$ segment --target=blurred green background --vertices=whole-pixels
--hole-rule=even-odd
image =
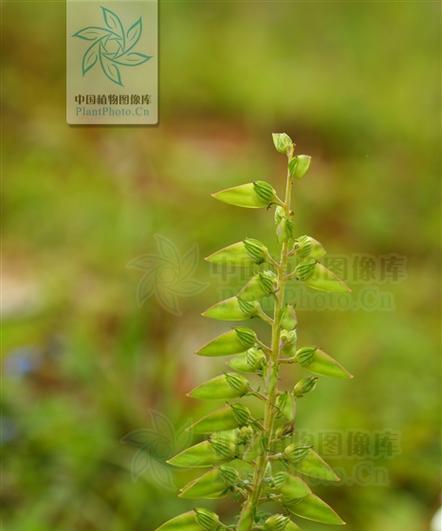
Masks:
[[[353,310],[299,312],[301,342],[320,345],[344,363],[357,377],[350,383],[321,380],[321,386],[299,406],[299,429],[396,434],[399,444],[394,455],[368,460],[374,475],[360,477],[356,471],[363,457],[342,455],[329,460],[348,479],[339,486],[320,486],[320,493],[342,514],[351,531],[426,531],[439,504],[440,371],[438,246],[440,171],[440,4],[419,2],[226,2],[162,1],[160,8],[160,125],[156,127],[68,127],[65,122],[64,2],[3,2],[4,114],[3,353],[2,522],[8,531],[118,531],[153,530],[161,522],[195,505],[176,497],[175,489],[193,476],[186,472],[172,475],[164,460],[189,442],[180,430],[208,408],[184,396],[193,385],[215,374],[224,364],[195,358],[192,351],[225,329],[224,324],[204,320],[199,313],[219,298],[227,279],[212,271],[201,257],[248,235],[272,242],[271,213],[239,210],[214,201],[209,194],[224,187],[260,178],[269,179],[280,190],[284,180],[284,160],[272,148],[271,131],[287,131],[296,141],[300,152],[313,155],[312,171],[295,189],[299,232],[319,237],[331,254],[383,256],[394,253],[406,260],[406,279],[388,281],[378,272],[370,283],[352,282],[354,298],[367,286],[387,294],[394,307],[360,306]],[[210,286],[177,298],[181,315],[175,315],[154,295],[139,306],[136,293],[142,273],[127,264],[143,254],[160,255],[154,233],[172,241],[181,257],[196,243],[200,254],[192,277]],[[226,520],[236,512],[233,502],[200,503],[217,509]],[[283,380],[293,382],[294,370],[289,369]],[[325,529],[306,522],[304,530]]]

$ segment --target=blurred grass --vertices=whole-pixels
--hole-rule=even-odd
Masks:
[[[154,529],[161,521],[191,506],[161,484],[150,468],[135,482],[130,475],[136,449],[120,441],[127,433],[150,426],[149,411],[162,412],[177,429],[207,408],[183,397],[190,387],[216,371],[216,363],[193,359],[192,351],[224,328],[217,323],[205,322],[198,314],[218,297],[220,281],[200,259],[196,276],[211,286],[197,296],[180,299],[183,317],[172,316],[152,298],[140,309],[135,295],[140,274],[126,266],[136,256],[155,251],[154,233],[165,235],[183,252],[198,242],[201,256],[247,235],[271,242],[268,213],[245,212],[214,203],[208,193],[232,184],[265,177],[281,187],[284,163],[271,147],[270,132],[284,129],[296,139],[300,151],[313,155],[312,171],[295,192],[299,231],[319,237],[331,253],[398,254],[407,257],[407,279],[399,283],[372,284],[395,295],[395,311],[308,311],[300,314],[301,342],[319,343],[346,364],[357,377],[349,385],[322,380],[318,391],[299,407],[299,426],[313,430],[390,430],[400,432],[401,455],[376,463],[388,470],[389,486],[358,484],[322,489],[325,497],[343,514],[352,531],[417,531],[426,529],[440,497],[438,443],[440,416],[439,350],[440,304],[438,252],[440,153],[440,6],[435,3],[237,3],[161,2],[160,126],[151,128],[67,127],[64,116],[64,5],[60,3],[8,3],[3,3],[5,123],[7,135],[4,141],[4,333],[3,454],[6,462],[1,493],[4,526],[12,531]],[[355,462],[338,458],[332,464],[351,472]],[[217,509],[229,518],[233,506],[222,500]],[[191,477],[187,472],[176,474],[177,485]]]

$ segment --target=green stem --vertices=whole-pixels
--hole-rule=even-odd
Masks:
[[[270,443],[273,438],[275,405],[278,392],[277,388],[279,373],[280,342],[281,328],[280,322],[282,309],[284,304],[289,252],[288,242],[284,242],[281,248],[280,259],[277,269],[277,289],[274,307],[274,315],[272,325],[272,334],[271,349],[266,378],[266,392],[267,398],[265,406],[263,432],[263,438],[266,447],[258,458],[252,483],[252,490],[242,509],[238,526],[238,531],[250,531],[253,526],[253,518],[260,498],[261,488],[266,468],[270,460],[271,450]],[[284,207],[288,216],[291,210],[292,186],[292,180],[288,172],[287,175]]]

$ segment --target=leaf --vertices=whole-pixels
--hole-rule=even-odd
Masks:
[[[130,27],[127,31],[126,36],[126,51],[130,51],[138,42],[142,33],[142,19],[141,17],[135,21]]]
[[[89,47],[83,56],[82,63],[82,74],[84,75],[97,63],[99,56],[98,45],[98,41]]]
[[[101,7],[105,23],[108,28],[122,37],[124,43],[125,40],[125,34],[123,26],[120,19],[116,13],[105,7]]]
[[[109,59],[102,53],[100,53],[100,60],[103,72],[111,81],[123,87],[123,85],[120,72],[117,66]]]
[[[114,61],[119,64],[125,66],[137,66],[142,64],[153,57],[137,52],[129,52],[131,53],[124,54],[115,58],[114,57]]]
[[[102,38],[110,35],[111,33],[107,30],[103,28],[90,26],[92,27],[83,28],[71,36],[80,38],[84,40],[88,40],[90,41]]]
[[[326,503],[313,493],[306,496],[299,501],[286,505],[289,511],[297,516],[317,522],[334,525],[345,525],[345,523],[335,511]]]

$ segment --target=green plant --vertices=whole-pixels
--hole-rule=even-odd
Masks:
[[[297,347],[297,318],[294,305],[286,301],[286,285],[292,279],[320,291],[339,292],[348,290],[345,284],[318,261],[326,254],[322,245],[310,236],[295,237],[292,205],[293,183],[305,175],[310,165],[310,157],[303,155],[294,156],[294,144],[287,134],[273,134],[276,151],[287,155],[288,167],[284,200],[280,199],[270,183],[258,181],[219,191],[214,197],[226,203],[248,208],[268,208],[275,204],[275,229],[280,248],[280,258],[274,259],[261,241],[248,238],[218,251],[207,258],[210,263],[260,267],[237,295],[217,303],[202,314],[206,317],[230,321],[243,321],[255,317],[261,319],[271,327],[271,344],[267,346],[251,328],[237,327],[214,339],[196,353],[201,356],[234,356],[229,363],[232,371],[213,378],[193,389],[188,395],[198,399],[222,399],[231,401],[249,396],[255,397],[264,403],[263,416],[255,416],[243,402],[230,402],[192,425],[193,433],[209,435],[207,439],[183,451],[168,462],[179,467],[211,469],[181,489],[180,497],[216,499],[231,494],[242,503],[239,516],[233,525],[222,524],[217,514],[206,509],[198,508],[173,518],[160,527],[161,531],[178,530],[187,531],[233,529],[240,531],[258,530],[269,531],[294,531],[300,529],[291,517],[296,516],[327,524],[345,524],[332,508],[313,493],[301,475],[325,481],[334,481],[338,479],[334,472],[310,446],[293,442],[296,401],[317,387],[318,376],[302,377],[290,391],[283,391],[277,386],[281,364],[296,364],[314,374],[343,378],[352,377],[336,360],[315,346]],[[273,300],[273,317],[266,314],[259,301],[267,296]],[[259,508],[265,503],[280,506],[281,513],[273,514]],[[242,373],[256,374],[259,384],[254,384]]]

